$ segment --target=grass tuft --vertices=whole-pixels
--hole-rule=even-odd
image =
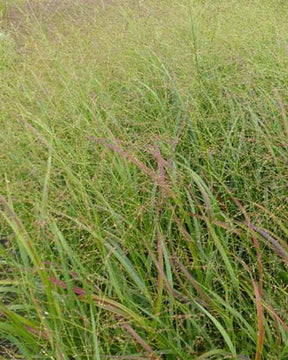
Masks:
[[[214,360],[218,359],[261,360],[286,360],[288,356],[287,289],[288,279],[287,174],[288,122],[287,2],[262,0],[240,1],[162,0],[133,1],[83,0],[68,1],[48,0],[0,1],[0,139],[1,143],[0,254],[0,359],[96,359]]]

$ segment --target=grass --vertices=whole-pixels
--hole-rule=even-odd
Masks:
[[[165,360],[198,359],[284,360],[288,358],[287,288],[288,238],[287,218],[288,78],[287,3],[279,0],[223,1],[178,0],[118,1],[24,1],[1,2],[0,60],[1,82],[1,198],[0,357],[4,359],[161,359]]]

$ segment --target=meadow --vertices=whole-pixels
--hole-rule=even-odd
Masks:
[[[259,360],[288,360],[288,354],[288,205],[288,1],[276,0],[1,0],[0,5],[0,177],[0,359],[111,360],[216,360],[220,359]]]

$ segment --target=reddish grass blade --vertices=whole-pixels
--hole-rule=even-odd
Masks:
[[[37,336],[38,337],[43,339],[48,340],[49,338],[48,334],[42,331],[31,327],[27,325],[24,326],[27,331],[32,334]]]
[[[50,277],[51,284],[52,283],[64,289],[67,289],[68,287],[66,283],[65,282],[52,277]],[[75,287],[72,287],[73,292],[78,295],[86,297],[86,291],[84,289],[77,287],[73,286]]]
[[[125,318],[130,320],[132,318],[136,319],[138,317],[131,312],[131,313],[120,304],[110,299],[104,299],[92,293],[92,298],[96,304],[113,313],[114,313],[116,320],[120,320]],[[129,332],[133,337],[149,354],[149,358],[155,360],[160,359],[153,350],[140,336],[129,324],[125,323],[120,325]],[[86,298],[87,294],[85,290],[81,288],[73,286],[72,290],[75,294],[80,296],[81,299]],[[50,281],[54,284],[66,290],[68,287],[66,283],[53,277],[50,277]]]
[[[286,322],[279,316],[271,305],[266,305],[265,307],[273,316],[284,328],[286,332],[287,331],[288,333],[288,323],[284,323]]]
[[[90,297],[98,307],[102,308],[114,314],[114,315],[123,319],[134,320],[138,322],[142,320],[136,313],[131,310],[120,303],[111,299],[107,297],[101,296],[95,295],[97,294],[92,293],[87,294],[85,290],[81,288],[73,286],[72,289],[73,293],[79,296],[79,300],[88,301]],[[68,285],[64,282],[53,277],[49,277],[50,282],[64,289],[68,289]],[[150,326],[146,326],[146,328],[151,330]]]
[[[43,145],[45,145],[51,152],[52,148],[51,145],[49,143],[45,138],[45,137],[40,134],[31,124],[24,119],[22,118],[20,118],[20,120],[27,128],[31,133],[37,136],[37,137]]]
[[[159,175],[163,182],[164,184],[165,182],[165,166],[170,166],[169,162],[162,157],[159,147],[156,144],[154,147],[155,150],[150,152],[156,159],[158,164],[158,169]]]
[[[163,257],[162,240],[160,234],[158,233],[157,249],[158,255],[158,267],[159,269],[158,274],[157,285],[158,289],[158,293],[160,293],[163,281],[164,268],[163,265]]]
[[[125,323],[126,324],[122,324],[122,327],[130,333],[131,335],[137,342],[139,344],[149,353],[149,358],[155,360],[160,360],[160,357],[156,355],[152,348],[144,341],[141,337],[129,324]]]
[[[117,315],[122,317],[131,319],[131,317],[135,317],[135,316],[122,306],[115,301],[112,300],[107,298],[103,298],[94,294],[92,294],[92,298],[95,303],[99,306]],[[72,291],[82,299],[84,299],[88,296],[85,290],[81,288],[73,286]],[[68,289],[68,285],[64,282],[53,277],[50,277],[49,280],[54,284],[64,289]]]
[[[211,310],[214,309],[215,311],[215,305],[208,295],[205,292],[199,284],[193,277],[184,265],[177,257],[175,253],[173,251],[173,261],[174,263],[175,261],[179,268],[186,277],[187,279],[194,288],[198,294],[198,295],[203,302],[205,306],[206,307]]]
[[[52,335],[45,332],[31,327],[27,325],[24,325],[25,329],[30,333],[44,340],[50,340],[51,336]],[[57,353],[58,354],[60,359],[63,360],[64,360],[64,356],[61,351],[59,345],[56,343],[55,345]]]
[[[269,242],[273,247],[276,253],[281,257],[287,262],[288,260],[288,254],[279,243],[276,239],[271,236],[265,229],[261,229],[251,224],[250,223],[250,228],[261,235],[267,240],[269,241]]]
[[[262,304],[261,302],[260,291],[258,286],[252,277],[253,286],[256,300],[257,311],[258,321],[258,339],[257,352],[255,358],[255,360],[261,360],[261,356],[264,343],[264,316]]]
[[[259,281],[259,286],[260,294],[262,294],[263,284],[263,263],[261,253],[261,249],[257,237],[252,235],[252,240],[254,245],[256,249],[257,261],[258,261]],[[230,194],[232,198],[232,199],[239,208],[244,216],[247,224],[249,228],[253,230],[253,229],[250,218],[247,213],[244,207],[240,202],[238,199],[231,195],[231,192]]]
[[[261,298],[261,293],[258,285],[254,279],[249,268],[245,262],[239,259],[239,260],[243,265],[246,269],[250,276],[253,286],[256,303],[257,314],[258,322],[258,335],[257,348],[255,358],[255,360],[261,360],[262,350],[263,352],[264,340],[264,334],[265,336],[264,329],[264,313]]]
[[[162,266],[157,260],[155,256],[148,247],[146,247],[152,260],[157,268],[158,272],[158,277],[157,281],[158,289],[160,289],[159,285],[161,284],[162,280],[163,280],[166,286],[166,289],[173,297],[178,295],[176,293],[169,282],[164,272],[163,265],[163,259],[162,262]]]
[[[90,140],[99,143],[103,144],[104,146],[113,150],[119,154],[122,157],[127,159],[133,163],[154,181],[162,188],[166,190],[172,198],[173,194],[171,192],[169,187],[162,177],[159,175],[153,170],[152,170],[142,162],[129,153],[125,151],[119,146],[114,144],[110,144],[107,139],[102,139],[91,137],[89,137]]]

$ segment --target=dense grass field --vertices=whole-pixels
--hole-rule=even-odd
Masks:
[[[0,7],[0,94],[1,188],[0,253],[0,359],[182,360],[197,359],[288,360],[288,205],[288,2],[279,0],[35,0],[2,0]]]

